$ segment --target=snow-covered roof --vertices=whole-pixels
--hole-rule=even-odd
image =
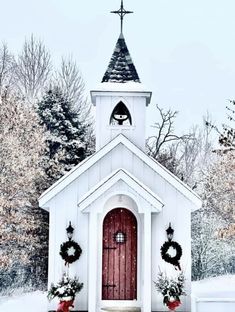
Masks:
[[[107,69],[103,77],[102,82],[119,82],[124,83],[130,81],[136,82],[139,83],[140,81],[139,77],[131,57],[126,44],[123,34],[121,33],[116,44],[114,51]]]
[[[122,96],[131,96],[135,95],[142,96],[146,98],[146,105],[148,106],[151,100],[152,92],[148,90],[146,86],[141,83],[137,83],[132,81],[129,81],[125,83],[117,82],[116,83],[110,82],[99,83],[94,89],[90,91],[91,95],[92,102],[95,106],[96,104],[96,96],[108,96],[112,93],[113,96],[120,96],[120,92]]]
[[[132,81],[129,81],[125,83],[116,82],[118,83],[107,82],[99,83],[95,88],[96,91],[102,91],[121,92],[147,92],[151,93],[147,88],[146,86],[141,83],[137,83]]]

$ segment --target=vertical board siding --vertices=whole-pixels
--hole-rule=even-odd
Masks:
[[[115,208],[106,215],[103,225],[103,252],[102,275],[102,300],[132,300],[137,299],[137,222],[135,216],[129,210],[122,208]],[[114,238],[117,231],[122,231],[126,236],[126,241],[123,243],[117,243]]]

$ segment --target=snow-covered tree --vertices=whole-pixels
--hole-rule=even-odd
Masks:
[[[207,210],[214,211],[218,215],[226,222],[228,227],[235,224],[235,151],[231,150],[218,156],[216,163],[212,167],[210,173],[206,180],[205,184],[206,196],[206,206]]]
[[[193,213],[192,222],[192,280],[199,280],[211,276],[215,276],[230,273],[230,269],[229,268],[234,251],[234,247],[230,244],[228,240],[224,240],[218,235],[219,231],[223,228],[225,223],[214,213],[209,213],[203,209],[202,209]]]
[[[62,91],[64,97],[70,102],[73,109],[79,117],[80,122],[86,130],[85,140],[84,141],[86,146],[85,148],[87,156],[94,152],[95,144],[95,138],[93,132],[93,118],[91,114],[91,104],[87,97],[85,90],[85,84],[80,71],[75,60],[71,56],[66,58],[62,57],[60,69],[56,71],[54,77],[54,81],[51,83]]]
[[[20,53],[17,58],[9,51],[5,43],[0,48],[0,178],[0,273],[1,285],[5,290],[10,284],[13,288],[31,284],[35,286],[47,278],[46,270],[47,266],[48,235],[48,214],[38,208],[37,200],[42,191],[49,186],[75,165],[94,151],[94,139],[90,114],[90,104],[85,97],[83,81],[75,62],[71,58],[62,60],[61,69],[52,68],[51,64],[50,55],[42,41],[37,39],[32,35],[30,39],[26,40]],[[46,92],[50,83],[53,87]],[[35,105],[39,102],[35,112]],[[52,80],[53,73],[57,72]]]
[[[235,152],[232,150],[218,155],[216,160],[210,167],[204,177],[203,186],[200,194],[203,201],[203,208],[197,212],[193,214],[192,221],[192,230],[193,274],[193,278],[198,279],[215,275],[223,274],[228,272],[235,273],[235,268],[232,264],[234,260],[235,245],[233,239],[235,236],[235,176]]]
[[[80,116],[72,104],[58,87],[55,87],[47,91],[42,100],[38,104],[37,109],[41,122],[41,124],[45,126],[47,131],[47,141],[49,148],[47,155],[47,161],[45,164],[45,170],[49,179],[48,181],[50,185],[67,171],[84,159],[90,151],[88,149],[89,144],[88,131],[85,122],[80,120]]]
[[[21,286],[28,283],[33,272],[38,267],[45,267],[46,261],[40,257],[45,255],[45,247],[47,243],[47,215],[42,212],[36,205],[36,200],[38,196],[37,187],[39,180],[44,179],[44,175],[41,164],[43,155],[46,147],[44,139],[44,129],[39,125],[39,121],[36,113],[16,96],[5,93],[0,99],[0,165],[0,230],[1,242],[0,271],[1,285],[5,290],[10,284],[13,288],[16,285]]]

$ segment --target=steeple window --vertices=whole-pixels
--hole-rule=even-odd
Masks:
[[[110,118],[110,125],[132,125],[132,121],[130,113],[128,109],[125,104],[121,101],[115,106],[115,107]]]

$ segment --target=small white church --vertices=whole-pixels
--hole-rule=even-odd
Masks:
[[[156,290],[154,283],[160,270],[169,275],[175,274],[176,269],[172,264],[164,261],[161,255],[161,247],[167,240],[166,230],[170,223],[174,231],[174,239],[182,248],[182,256],[180,260],[180,266],[186,277],[186,296],[182,297],[182,304],[176,311],[191,312],[191,212],[201,207],[201,200],[192,190],[165,168],[145,153],[146,110],[151,100],[151,92],[142,85],[121,31],[108,67],[99,86],[91,91],[91,99],[96,111],[96,152],[69,172],[42,194],[39,200],[40,207],[48,211],[50,215],[49,238],[49,269],[48,284],[55,283],[59,280],[66,269],[60,254],[60,245],[66,241],[66,229],[70,221],[74,229],[73,240],[79,244],[82,250],[80,258],[69,266],[69,276],[77,276],[84,285],[82,291],[76,296],[75,310],[93,312],[125,310],[147,312],[169,310],[163,304],[161,295]],[[130,12],[124,9],[122,4],[120,10],[116,11],[121,17],[121,25],[125,14]],[[48,310],[56,310],[56,301],[49,304]]]

